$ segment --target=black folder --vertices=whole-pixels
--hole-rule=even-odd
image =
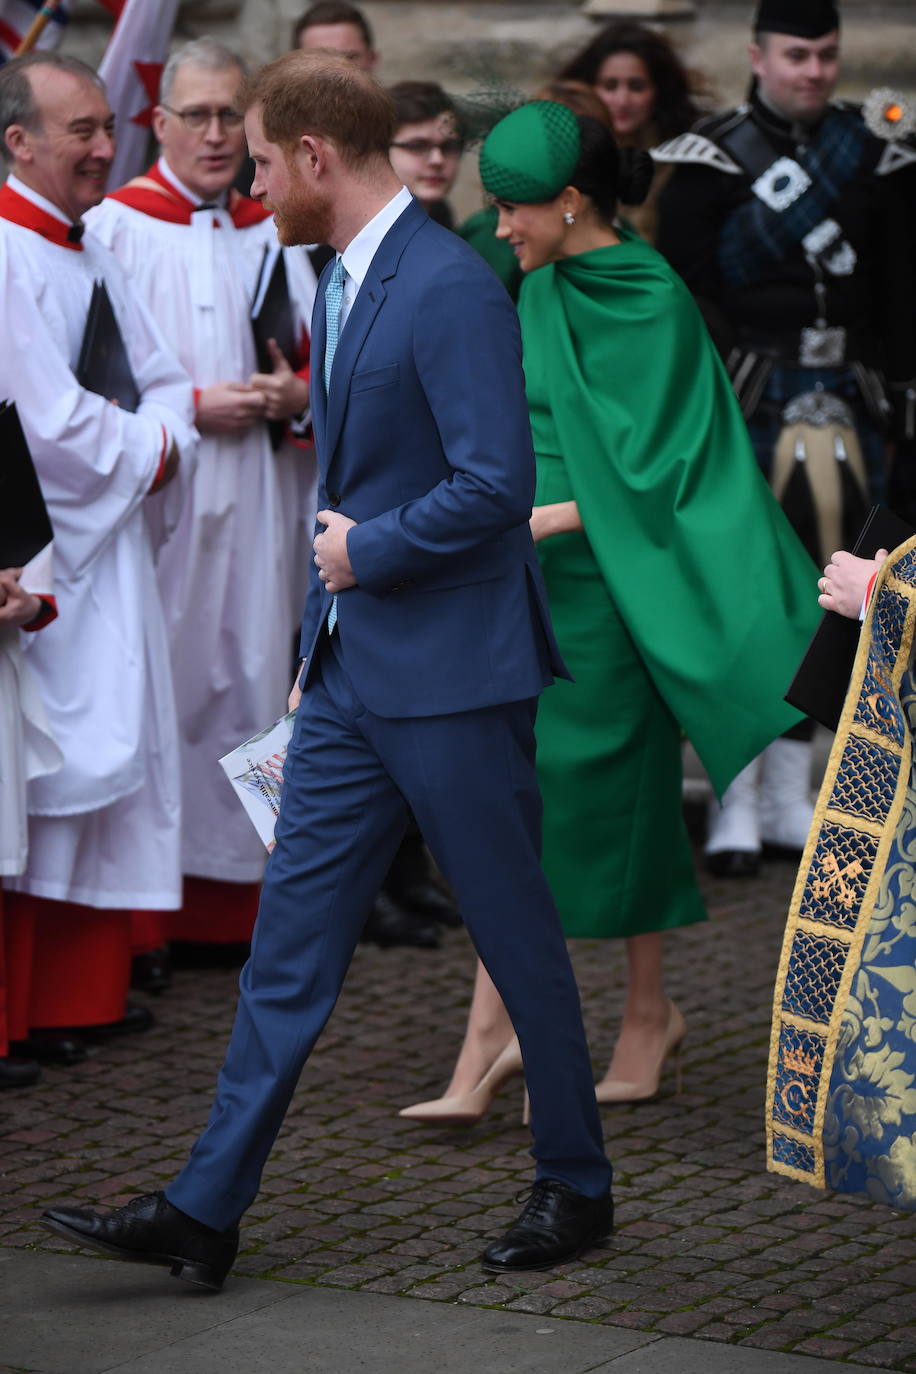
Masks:
[[[123,409],[134,412],[139,408],[140,396],[122,337],[104,281],[97,280],[94,287],[76,371],[76,378],[82,386],[116,403]]]
[[[295,370],[298,358],[298,340],[283,253],[274,251],[271,261],[271,249],[265,248],[258,281],[251,310],[251,317],[259,372],[270,373],[274,368],[267,344],[268,339],[273,338],[291,366]]]
[[[785,695],[785,700],[833,731],[837,729],[843,708],[857,651],[861,626],[858,621],[831,611],[826,611],[792,682]],[[861,558],[873,558],[880,548],[892,551],[916,533],[910,525],[885,507],[874,506],[869,514],[852,551]]]
[[[53,532],[29,449],[14,403],[7,402],[0,405],[0,568],[23,567],[51,541]]]

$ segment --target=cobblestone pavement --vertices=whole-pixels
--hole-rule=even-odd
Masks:
[[[667,961],[670,989],[688,1020],[684,1091],[676,1096],[670,1074],[657,1101],[603,1110],[608,1146],[616,1168],[617,1232],[605,1248],[552,1272],[487,1278],[476,1263],[480,1250],[519,1210],[514,1196],[530,1176],[519,1084],[513,1082],[474,1129],[437,1131],[398,1120],[397,1108],[440,1091],[459,1041],[473,964],[463,931],[450,931],[441,952],[360,949],[341,1001],[309,1066],[267,1171],[262,1193],[246,1219],[237,1271],[247,1275],[492,1307],[859,1362],[879,1368],[916,1371],[916,1236],[911,1215],[858,1199],[826,1194],[765,1173],[762,1113],[772,984],[793,876],[791,866],[771,864],[756,883],[706,882],[710,921],[671,936]],[[37,1210],[55,1198],[112,1204],[168,1181],[205,1118],[232,1014],[236,975],[230,971],[181,972],[172,991],[153,1003],[159,1025],[152,1032],[110,1044],[79,1068],[46,1071],[43,1086],[0,1098],[0,1246],[56,1245],[35,1223]],[[609,1058],[622,998],[622,946],[609,942],[578,942],[573,949],[597,1076]]]

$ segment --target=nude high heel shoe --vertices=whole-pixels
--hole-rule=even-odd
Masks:
[[[669,999],[669,1015],[665,1038],[656,1062],[639,1082],[628,1082],[603,1078],[596,1086],[596,1099],[601,1104],[634,1102],[653,1098],[658,1092],[661,1075],[666,1061],[673,1056],[676,1076],[676,1090],[679,1094],[683,1089],[682,1072],[682,1048],[686,1030],[684,1019],[678,1007]]]
[[[406,1107],[399,1112],[399,1116],[406,1119],[432,1125],[453,1126],[474,1124],[482,1118],[496,1094],[507,1080],[523,1072],[522,1059],[517,1037],[513,1037],[472,1090],[467,1093],[439,1098]]]

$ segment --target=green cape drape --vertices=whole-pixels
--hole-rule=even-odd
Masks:
[[[524,281],[520,302],[526,366],[548,377],[549,408],[585,530],[611,594],[660,694],[695,747],[719,794],[742,767],[801,717],[781,700],[819,619],[815,570],[759,472],[730,383],[689,291],[656,249],[626,231],[619,245],[594,250],[538,269]]]

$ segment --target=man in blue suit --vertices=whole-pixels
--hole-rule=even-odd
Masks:
[[[313,576],[302,629],[301,700],[286,765],[283,804],[235,1022],[211,1117],[183,1170],[164,1192],[144,1196],[108,1215],[64,1207],[44,1214],[51,1229],[108,1253],[169,1265],[177,1276],[218,1289],[236,1256],[239,1218],[251,1202],[305,1060],[333,1008],[371,902],[403,832],[408,805],[456,894],[471,936],[509,1011],[520,1041],[531,1105],[536,1179],[517,1224],[484,1252],[491,1271],[547,1267],[579,1253],[612,1230],[610,1183],[578,998],[556,911],[539,865],[540,799],[535,778],[533,726],[537,694],[564,670],[552,636],[529,526],[535,473],[514,309],[499,282],[464,242],[433,223],[397,180],[387,159],[393,110],[375,80],[342,57],[299,51],[268,65],[248,87],[246,130],[257,170],[253,191],[273,209],[283,243],[329,241],[338,252],[321,277],[314,320],[312,402],[321,481]]]

